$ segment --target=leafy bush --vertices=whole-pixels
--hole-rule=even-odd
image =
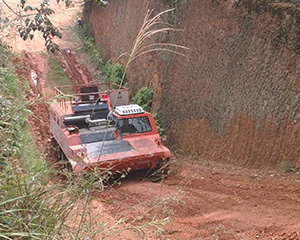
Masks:
[[[153,91],[151,88],[147,87],[142,87],[137,93],[133,99],[131,100],[135,103],[142,107],[145,111],[150,112],[151,112],[152,103],[153,97]],[[157,112],[152,113],[153,117],[154,117],[155,123],[157,127],[158,132],[160,135],[164,135],[164,131],[162,127],[161,126]]]
[[[142,87],[137,93],[133,99],[132,99],[134,103],[135,103],[142,107],[145,111],[150,112],[151,112],[152,102],[153,94],[153,90],[151,88],[147,87]]]
[[[4,67],[7,62],[9,54],[9,47],[5,44],[2,43],[0,39],[0,42],[0,66]]]
[[[124,80],[122,83],[122,79],[124,74],[124,67],[120,64],[113,64],[111,60],[109,60],[102,69],[102,72],[106,81],[109,82],[114,83],[118,85],[122,84],[122,86],[127,86],[126,82]],[[115,88],[114,84],[113,86],[112,84],[112,88]]]
[[[164,134],[164,130],[161,126],[159,119],[158,114],[156,111],[154,114],[153,112],[153,115],[157,129],[160,136],[163,136]]]
[[[280,172],[283,173],[294,173],[299,174],[300,170],[300,165],[298,164],[292,164],[291,162],[287,161],[282,161],[280,164]]]

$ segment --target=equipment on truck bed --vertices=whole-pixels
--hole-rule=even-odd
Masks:
[[[123,87],[119,89],[111,89],[112,83],[102,83],[98,84],[64,86],[56,87],[55,90],[58,97],[56,102],[50,105],[50,130],[57,144],[59,156],[61,160],[67,160],[74,172],[77,173],[87,170],[100,169],[109,169],[112,173],[125,170],[153,169],[157,169],[166,164],[171,156],[170,150],[163,145],[165,138],[161,138],[158,133],[153,116],[149,113],[144,111],[143,108],[135,104],[129,104],[129,92],[127,88]]]

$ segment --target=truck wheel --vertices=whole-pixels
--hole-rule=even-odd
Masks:
[[[159,170],[162,176],[162,177],[166,178],[170,173],[170,160],[169,158],[164,160],[163,160]]]
[[[159,182],[165,179],[170,173],[170,159],[166,159],[164,160],[159,160],[156,167],[153,171],[151,171],[149,178],[152,182]]]
[[[62,150],[61,149],[60,147],[60,156],[61,156],[60,160],[64,169],[67,169],[68,171],[72,171],[72,167],[66,156]]]
[[[63,152],[60,147],[58,147],[57,154],[58,160],[61,161],[63,160]]]
[[[56,156],[58,159],[59,161],[60,159],[60,150],[61,150],[57,142],[53,136],[52,139],[52,145],[55,152]]]

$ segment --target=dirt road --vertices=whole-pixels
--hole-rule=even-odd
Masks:
[[[108,187],[104,193],[92,193],[91,204],[98,206],[115,220],[124,219],[131,224],[141,225],[145,223],[158,220],[166,222],[166,226],[162,228],[151,227],[144,231],[147,239],[269,239],[300,239],[300,176],[294,173],[281,175],[275,172],[267,170],[255,170],[239,168],[232,166],[227,166],[197,158],[174,153],[175,157],[172,160],[171,175],[161,183],[154,183],[143,179],[143,172],[132,173],[123,180],[120,185]],[[80,52],[78,46],[70,40],[69,33],[64,30],[73,20],[73,16],[79,8],[71,8],[66,16],[64,7],[53,5],[56,13],[54,20],[60,27],[67,37],[58,42],[62,49],[69,49],[70,53],[64,52],[69,56],[64,60],[72,59],[73,67],[65,67],[69,77],[75,76],[73,70],[85,75],[84,79],[70,79],[74,82],[81,81],[85,82],[90,80],[91,76],[86,67],[75,60],[86,56]],[[46,87],[47,58],[43,53],[44,49],[43,44],[28,43],[17,40],[15,50],[28,52],[23,56],[28,64],[26,68],[28,77],[32,82],[31,69],[37,74],[39,94],[48,95],[52,91]],[[37,141],[40,147],[48,149],[50,136],[47,129],[48,117],[47,108],[34,107],[33,110],[41,121],[31,120]],[[119,239],[134,239],[128,235],[119,235]],[[140,239],[143,235],[135,234],[135,239]],[[100,235],[91,239],[103,239]],[[35,97],[37,93],[33,89],[32,93]]]

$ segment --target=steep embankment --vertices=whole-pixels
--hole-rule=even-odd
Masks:
[[[142,22],[147,8],[153,9],[157,12],[170,7],[177,8],[166,20],[185,31],[179,34],[170,34],[163,40],[182,44],[190,48],[189,59],[163,53],[152,54],[138,60],[131,67],[128,77],[134,92],[143,85],[152,86],[155,90],[154,101],[161,114],[161,119],[173,146],[181,149],[185,152],[207,159],[254,167],[275,166],[284,161],[296,164],[300,157],[299,145],[300,97],[299,87],[300,61],[299,29],[300,11],[292,4],[268,4],[263,1],[256,2],[252,0],[240,1],[213,1],[209,0],[169,1],[156,0],[151,2],[138,0],[127,1],[115,0],[106,8],[99,6],[93,2],[86,3],[85,16],[92,26],[96,43],[105,59],[116,59],[121,53],[129,51]]]

